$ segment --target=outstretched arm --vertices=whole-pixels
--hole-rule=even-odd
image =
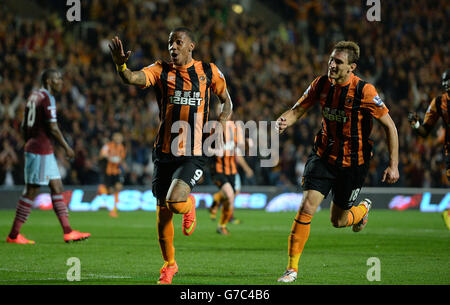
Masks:
[[[422,124],[422,126],[419,121],[419,117],[417,114],[417,113],[410,112],[408,115],[408,119],[410,123],[410,125],[417,134],[423,137],[427,137],[431,131],[432,127],[431,129],[430,126],[426,124]]]
[[[112,39],[110,46],[108,45],[110,49],[113,60],[116,66],[118,72],[124,83],[133,85],[146,86],[146,77],[144,72],[140,71],[132,71],[127,68],[126,62],[131,54],[131,51],[127,51],[125,55],[123,48],[121,40],[117,36]]]
[[[296,103],[292,108],[285,112],[277,119],[276,123],[276,127],[279,133],[281,134],[288,127],[292,125],[306,113],[306,110],[298,103]]]
[[[396,182],[399,178],[398,164],[399,160],[399,146],[397,130],[395,124],[389,114],[386,114],[381,117],[378,120],[382,125],[385,131],[387,137],[387,141],[389,152],[389,165],[386,169],[383,174],[382,182],[386,182],[392,184]]]

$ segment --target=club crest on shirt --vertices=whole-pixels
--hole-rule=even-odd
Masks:
[[[200,75],[199,78],[200,82],[203,83],[206,81],[206,76],[204,75]]]

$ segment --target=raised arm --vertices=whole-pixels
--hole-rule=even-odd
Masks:
[[[125,55],[121,40],[117,36],[112,39],[111,44],[108,45],[110,49],[113,60],[116,66],[116,68],[120,76],[124,83],[133,85],[144,86],[146,85],[146,77],[144,72],[140,71],[132,71],[127,68],[126,63],[128,59],[131,54],[131,51],[127,51]]]

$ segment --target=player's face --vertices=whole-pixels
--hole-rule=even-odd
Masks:
[[[49,78],[49,85],[54,92],[61,92],[63,85],[63,81],[62,76],[60,72],[55,72],[57,73],[53,73],[51,78]]]
[[[123,138],[121,134],[117,133],[116,132],[113,136],[113,141],[118,144],[121,144],[123,140]]]
[[[328,77],[337,81],[338,82],[341,80],[347,79],[350,74],[356,66],[356,64],[348,64],[348,53],[344,51],[338,51],[334,50],[330,56],[328,63]]]
[[[170,56],[174,64],[180,66],[188,64],[192,57],[192,51],[195,45],[194,44],[186,33],[182,32],[172,32],[169,36],[168,48]]]

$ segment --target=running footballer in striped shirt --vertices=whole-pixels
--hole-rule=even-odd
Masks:
[[[152,191],[157,200],[157,218],[158,238],[164,262],[158,283],[163,284],[171,284],[174,274],[179,270],[175,260],[175,250],[173,244],[174,231],[172,222],[173,214],[183,214],[183,234],[190,235],[194,230],[196,223],[194,198],[190,193],[202,176],[206,160],[203,150],[203,143],[208,133],[203,134],[203,129],[208,120],[210,104],[211,91],[217,95],[222,105],[222,111],[218,119],[224,129],[232,110],[232,103],[228,93],[225,78],[215,64],[192,59],[192,53],[195,47],[195,41],[192,31],[187,28],[181,27],[173,30],[169,35],[168,46],[171,62],[159,60],[148,66],[138,71],[131,71],[126,66],[126,62],[131,54],[131,50],[125,53],[121,42],[116,36],[112,41],[110,48],[113,59],[120,76],[125,83],[139,86],[145,88],[152,86],[156,93],[160,114],[160,125],[153,149],[154,171],[152,186]]]
[[[441,117],[444,127],[444,153],[445,157],[447,182],[450,183],[450,111],[449,107],[450,81],[450,69],[447,69],[442,75],[441,81],[444,92],[443,94],[433,98],[426,112],[423,124],[420,124],[418,115],[416,113],[410,112],[408,116],[411,126],[419,136],[426,137],[430,134],[434,127],[438,122]],[[446,209],[442,214],[447,228],[450,229],[450,209]]]
[[[240,186],[236,185],[236,180],[238,175],[237,165],[241,166],[245,172],[247,177],[252,177],[254,174],[242,155],[245,150],[245,136],[243,130],[233,120],[227,122],[226,132],[224,134],[225,143],[221,154],[216,153],[210,162],[210,169],[213,182],[220,190],[213,195],[213,203],[209,210],[211,214],[211,219],[215,220],[219,206],[222,205],[220,218],[216,232],[223,235],[229,235],[227,225],[233,217],[234,211],[234,201],[236,196],[240,189]]]
[[[124,180],[122,171],[122,167],[126,167],[125,156],[126,158],[126,150],[123,144],[123,136],[120,132],[115,132],[112,137],[112,141],[105,144],[100,151],[100,156],[99,158],[101,162],[106,162],[104,169],[104,182],[106,186],[108,195],[114,195],[114,207],[110,212],[110,216],[116,218],[118,217],[117,207],[119,194],[123,187],[123,182]]]
[[[372,127],[372,118],[376,119],[383,127],[386,133],[389,152],[389,165],[384,172],[382,181],[391,184],[399,180],[398,161],[398,136],[396,127],[389,114],[386,106],[378,95],[373,85],[364,81],[353,73],[359,56],[359,45],[350,41],[341,41],[335,45],[328,61],[328,73],[315,79],[307,89],[304,94],[291,109],[282,114],[277,120],[277,127],[280,133],[300,119],[314,104],[320,103],[322,112],[322,127],[315,139],[314,148],[306,163],[302,184],[304,192],[301,205],[294,220],[288,244],[289,259],[286,272],[277,280],[281,282],[294,282],[297,277],[299,259],[309,235],[312,217],[322,201],[331,190],[333,194],[330,211],[332,225],[337,228],[352,226],[353,231],[358,232],[366,226],[368,214],[371,204],[370,199],[364,199],[359,205],[354,205],[367,174],[371,157],[372,142],[369,138]]]
[[[411,126],[419,136],[427,137],[441,118],[443,123],[445,132],[444,135],[444,152],[446,163],[446,174],[449,183],[450,181],[450,111],[449,107],[450,81],[450,69],[447,69],[442,75],[442,86],[444,90],[444,93],[432,99],[426,112],[423,124],[420,124],[418,115],[416,113],[410,112],[408,116]]]

